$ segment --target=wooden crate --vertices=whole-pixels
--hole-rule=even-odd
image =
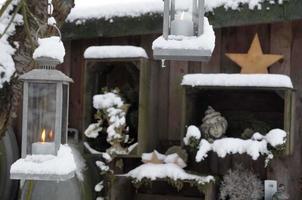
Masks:
[[[94,112],[95,112],[92,106],[92,98],[95,92],[96,94],[102,88],[97,88],[98,80],[96,75],[104,66],[109,64],[114,65],[118,65],[119,67],[123,67],[123,65],[130,65],[134,66],[135,70],[139,70],[139,75],[138,79],[139,83],[138,96],[138,123],[136,132],[138,145],[137,149],[135,153],[137,155],[152,149],[156,141],[151,137],[153,136],[149,133],[150,127],[149,119],[150,117],[149,98],[150,100],[149,93],[150,81],[148,60],[144,58],[136,57],[138,58],[125,58],[103,59],[85,59],[84,84],[84,89],[83,106],[84,104],[83,114],[82,127],[87,127],[94,120],[92,120]],[[125,76],[125,74],[120,74],[121,77]]]
[[[182,120],[182,125],[183,129],[181,133],[185,133],[185,128],[189,125],[193,125],[200,126],[204,113],[208,106],[212,106],[216,110],[222,113],[222,114],[228,121],[229,125],[226,135],[232,137],[239,137],[243,130],[238,124],[244,124],[244,120],[248,121],[250,116],[251,116],[260,122],[261,121],[268,125],[271,129],[278,128],[285,130],[288,134],[285,155],[289,155],[293,152],[294,136],[294,90],[288,88],[238,87],[212,86],[201,86],[195,87],[185,86],[184,89]]]

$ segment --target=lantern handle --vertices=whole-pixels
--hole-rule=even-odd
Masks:
[[[54,27],[57,31],[59,35],[60,39],[60,41],[62,41],[62,37],[60,29],[55,25],[57,24],[45,24],[47,25],[43,25],[39,26],[38,30],[37,30],[35,38],[36,38],[36,41],[38,41],[38,37],[39,33],[40,32],[42,28],[49,26],[50,26]]]

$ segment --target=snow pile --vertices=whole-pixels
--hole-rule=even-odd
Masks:
[[[100,127],[100,123],[93,123],[91,124],[90,124],[86,130],[84,132],[85,136],[89,138],[97,138],[99,134],[99,132],[104,128]]]
[[[103,18],[107,20],[111,19],[114,17],[135,17],[147,14],[162,14],[164,9],[164,4],[162,0],[102,0],[98,1],[90,0],[75,0],[75,7],[71,11],[69,15],[66,20],[68,22],[72,22],[76,21],[77,24],[80,24],[84,22],[89,19],[99,19]],[[248,9],[256,9],[254,8],[262,9],[261,4],[265,1],[269,1],[271,4],[276,2],[274,1],[264,0],[205,0],[205,9],[208,13],[214,11],[214,9],[222,6],[226,9],[238,10],[243,5],[248,5]],[[277,3],[282,4],[284,0],[278,0]]]
[[[124,103],[120,96],[115,93],[111,92],[109,92],[102,94],[98,95],[94,95],[93,98],[93,107],[96,109],[105,109],[116,106],[117,107],[121,107]]]
[[[134,46],[91,46],[86,49],[84,53],[84,58],[89,59],[97,59],[116,58],[148,58],[147,54],[143,48]]]
[[[199,140],[201,137],[201,133],[200,131],[196,126],[192,125],[188,127],[186,135],[183,139],[185,145],[189,145],[190,139],[195,138],[197,140]]]
[[[262,9],[261,3],[268,1],[272,4],[276,3],[274,2],[276,1],[268,0],[205,0],[205,7],[206,11],[212,11],[216,8],[223,6],[226,9],[238,10],[243,4],[248,5],[248,8],[252,10],[253,9],[257,8],[258,9]],[[283,0],[277,0],[278,4],[282,4],[283,2]]]
[[[101,0],[97,1],[93,0],[75,0],[75,7],[71,11],[66,20],[69,22],[72,22],[78,20],[77,23],[81,23],[88,19],[96,19],[105,18],[106,20],[110,19],[114,17],[125,17],[123,16],[131,17],[135,17],[150,13],[163,13],[163,0]]]
[[[152,45],[152,49],[177,49],[198,50],[208,50],[212,52],[213,52],[215,45],[215,34],[213,28],[209,23],[208,19],[204,16],[204,30],[203,34],[197,37],[192,37],[180,36],[170,35],[168,36],[168,40],[165,40],[162,35],[154,41]]]
[[[269,74],[188,74],[184,76],[181,84],[194,87],[195,86],[226,86],[259,87],[275,87],[290,88],[294,88],[290,78],[285,75]]]
[[[13,10],[15,5],[16,5],[21,1],[17,0],[13,0],[9,5],[7,8],[0,17],[0,71],[0,90],[5,82],[9,82],[11,77],[15,71],[15,64],[12,56],[13,56],[16,50],[15,48],[11,46],[8,40],[10,36],[14,35],[16,29],[15,26],[22,23],[22,16],[18,14],[14,18],[12,23],[7,30],[4,35],[2,35],[10,22],[12,19],[12,13],[11,13]],[[5,2],[5,0],[0,0],[0,9],[1,9]],[[16,42],[16,46],[18,46],[17,44]]]
[[[273,129],[268,134],[264,136],[259,133],[255,133],[251,139],[245,140],[237,138],[224,138],[216,140],[212,143],[209,143],[207,140],[203,139],[200,142],[199,149],[197,153],[195,158],[198,163],[203,160],[208,156],[208,152],[211,151],[216,152],[219,157],[224,158],[228,154],[241,154],[246,153],[251,156],[253,160],[257,160],[260,155],[266,155],[270,157],[273,155],[268,149],[268,144],[274,147],[285,144],[287,135],[286,132],[280,129]]]
[[[65,50],[63,43],[61,40],[61,38],[57,36],[50,36],[52,37],[43,38],[39,38],[38,41],[38,45],[39,45],[35,50],[33,54],[33,58],[36,59],[40,57],[51,57],[51,58],[59,60],[62,64],[64,62]]]
[[[160,164],[146,163],[132,170],[125,175],[126,176],[133,178],[139,181],[141,181],[144,177],[153,181],[157,179],[169,178],[176,181],[179,180],[191,180],[199,182],[197,183],[205,184],[215,180],[213,176],[199,176],[186,173],[182,168],[177,165],[172,163],[164,164]]]
[[[11,167],[10,172],[12,176],[17,175],[28,175],[30,178],[31,174],[33,177],[40,176],[50,177],[53,176],[60,176],[69,175],[77,170],[77,165],[71,148],[67,145],[61,145],[59,150],[57,156],[51,155],[27,155],[25,158],[17,160]],[[83,162],[78,162],[79,166],[83,166]]]
[[[81,154],[75,146],[72,146],[70,145],[76,166],[76,174],[77,178],[81,181],[84,181],[83,169],[84,171],[86,167],[86,163],[84,159]]]

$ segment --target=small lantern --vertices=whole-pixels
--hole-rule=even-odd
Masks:
[[[23,87],[23,113],[22,118],[23,122],[22,127],[22,157],[24,158],[28,154],[50,154],[57,155],[60,144],[67,143],[67,124],[68,118],[69,84],[73,80],[61,72],[55,69],[56,65],[60,64],[60,61],[56,59],[48,57],[38,57],[36,60],[39,66],[39,69],[34,69],[27,73],[23,74],[20,78],[24,82]]]
[[[200,61],[208,61],[211,55],[215,45],[215,36],[212,28],[207,21],[204,20],[204,0],[164,0],[164,11],[163,32],[163,36],[160,37],[153,42],[154,58],[162,60],[177,60]],[[209,45],[209,40],[213,40],[213,42]]]
[[[165,39],[168,39],[168,35],[172,35],[179,36],[179,35],[186,36],[198,36],[203,33],[204,11],[204,0],[164,0],[164,24],[163,35]]]

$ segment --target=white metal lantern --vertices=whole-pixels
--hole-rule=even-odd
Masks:
[[[55,69],[56,65],[60,64],[60,61],[56,59],[48,57],[40,57],[36,59],[39,66],[39,69],[34,69],[27,73],[23,74],[20,78],[23,82],[23,100],[22,131],[22,157],[25,158],[27,154],[50,154],[57,155],[57,153],[61,143],[66,143],[67,141],[68,102],[69,100],[69,84],[73,80],[61,72]]]
[[[203,34],[204,0],[164,0],[164,15],[163,34],[164,38],[168,40],[168,35],[197,36]]]
[[[162,60],[177,60],[200,61],[208,61],[211,56],[213,49],[211,48],[206,48],[201,44],[205,38],[200,37],[204,34],[204,0],[164,0],[164,11],[163,32],[163,36],[162,36],[153,42],[154,58]],[[196,49],[194,46],[196,43]],[[214,38],[215,41],[215,35]]]

